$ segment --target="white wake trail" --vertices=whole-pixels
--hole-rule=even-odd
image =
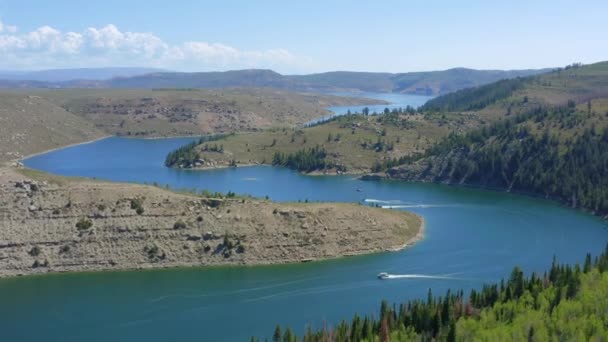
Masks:
[[[381,206],[381,208],[388,209],[392,209],[411,208],[441,208],[456,207],[460,207],[463,205],[451,204],[409,204],[405,205],[385,205]]]
[[[435,275],[415,274],[388,274],[385,279],[448,279],[453,280],[459,278],[452,277],[448,275]]]
[[[400,200],[388,200],[370,199],[364,199],[364,202],[369,203],[404,203]]]

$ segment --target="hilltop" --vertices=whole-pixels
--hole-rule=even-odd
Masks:
[[[87,141],[102,137],[106,134],[95,127],[92,123],[85,119],[67,111],[63,108],[40,96],[16,93],[0,93],[0,162],[17,159],[27,155],[80,142]]]
[[[0,70],[0,80],[7,80],[36,81],[41,82],[64,82],[76,80],[106,80],[119,77],[130,77],[157,72],[162,72],[166,70],[154,68],[115,67],[111,68],[84,68],[62,69],[55,69],[27,71],[10,71]]]
[[[158,73],[110,80],[104,85],[115,88],[151,88],[174,87],[210,88],[229,87],[268,87],[301,91],[326,92],[344,91],[365,92],[394,92],[430,95],[446,93],[468,87],[489,83],[501,79],[536,74],[544,70],[520,70],[514,71],[476,70],[461,68],[442,71],[391,74],[387,73],[359,72],[344,71],[305,75],[282,75],[271,70],[242,70],[222,72],[190,73]]]

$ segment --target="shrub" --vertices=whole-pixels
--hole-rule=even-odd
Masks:
[[[241,244],[239,244],[236,249],[236,252],[240,254],[245,252],[245,247]]]
[[[181,220],[179,220],[175,222],[173,226],[174,229],[185,229],[187,227],[186,223]]]
[[[61,247],[59,251],[60,255],[62,253],[66,253],[70,251],[71,247],[69,245],[65,245]]]
[[[32,256],[36,256],[40,255],[41,251],[41,248],[38,246],[33,246],[29,252],[29,254]]]
[[[83,217],[79,219],[79,220],[75,225],[78,230],[86,230],[92,227],[93,223],[91,220],[85,217]]]
[[[229,239],[228,233],[225,233],[223,241],[223,246],[229,250],[233,248],[234,246],[233,242]]]
[[[147,255],[149,259],[165,259],[166,256],[164,252],[155,244],[153,245],[144,247],[144,252],[148,254]]]
[[[130,200],[130,205],[131,209],[135,210],[136,209],[142,206],[142,200],[138,198],[135,198]]]
[[[106,205],[104,204],[99,204],[97,207],[98,210],[100,211],[104,211],[106,209]]]
[[[130,205],[131,209],[135,210],[138,215],[139,215],[143,214],[144,210],[143,205],[143,199],[137,198],[130,200]]]
[[[42,263],[37,260],[36,259],[32,265],[32,268],[44,267],[48,267],[49,265],[48,259],[47,261],[46,258],[44,262],[42,262]]]

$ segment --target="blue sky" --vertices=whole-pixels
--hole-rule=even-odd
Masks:
[[[574,62],[589,63],[608,59],[608,1],[437,1],[273,1],[238,1],[234,0],[214,1],[57,1],[0,0],[0,69],[31,69],[110,66],[148,66],[187,71],[199,71],[251,68],[271,68],[283,73],[301,73],[340,70],[401,72],[444,69],[458,66],[482,69],[514,69],[562,66]]]

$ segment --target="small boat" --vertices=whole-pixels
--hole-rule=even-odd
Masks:
[[[387,279],[389,278],[389,274],[385,272],[382,272],[377,275],[378,279]]]
[[[362,192],[361,188],[357,188],[356,191],[358,192]]]

